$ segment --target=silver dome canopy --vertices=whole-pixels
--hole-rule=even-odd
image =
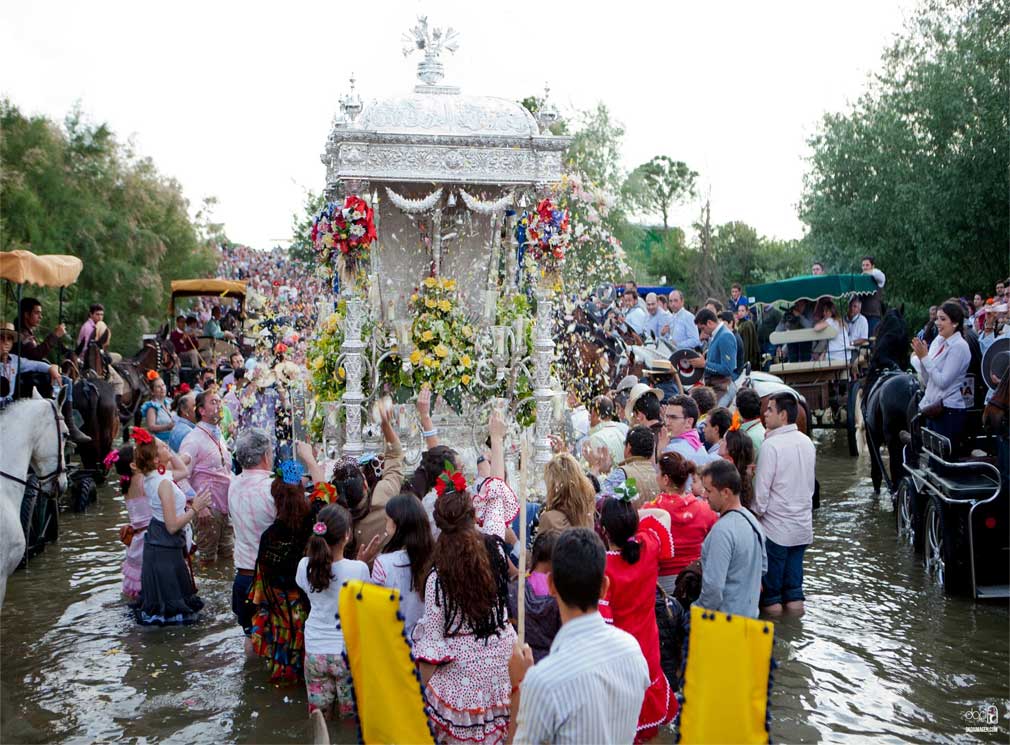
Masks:
[[[370,101],[357,112],[343,107],[343,115],[335,119],[321,158],[327,169],[327,193],[332,197],[343,193],[342,182],[426,182],[494,185],[545,184],[561,179],[561,155],[571,138],[551,136],[520,103],[497,97],[463,95],[459,88],[439,84],[444,73],[440,53],[456,50],[456,34],[453,30],[429,29],[424,17],[403,39],[413,43],[404,49],[405,54],[420,50],[424,55],[417,68],[419,83],[410,94]]]

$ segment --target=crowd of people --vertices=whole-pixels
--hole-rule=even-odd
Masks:
[[[755,390],[735,385],[747,357],[769,351],[738,284],[725,304],[711,298],[695,314],[687,310],[682,292],[641,297],[632,281],[618,299],[617,324],[700,351],[701,384],[682,391],[661,362],[589,402],[569,396],[570,438],[553,438],[555,453],[543,471],[543,501],[523,516],[505,461],[506,424],[495,412],[475,473],[463,475],[459,449],[441,440],[431,418],[432,391],[423,389],[414,402],[425,442],[419,465],[410,472],[389,410],[379,409],[383,451],[366,457],[319,460],[311,444],[293,441],[278,364],[298,362],[323,287],[307,267],[294,267],[283,253],[224,248],[220,276],[247,280],[266,301],[277,332],[247,360],[236,348],[225,358],[207,361],[198,354],[198,335],[229,341],[238,334],[225,303],[203,300],[179,317],[171,341],[200,371],[193,385],[150,377],[150,396],[127,443],[105,459],[118,472],[129,521],[119,532],[125,550],[122,587],[141,625],[193,623],[204,609],[196,581],[205,566],[233,564],[232,608],[249,656],[261,658],[269,681],[306,686],[309,710],[339,717],[355,716],[355,700],[339,617],[339,589],[347,581],[362,580],[398,591],[403,629],[417,663],[428,720],[438,742],[646,741],[677,717],[691,606],[752,618],[804,612],[804,552],[813,540],[816,453],[812,442],[797,426],[799,403],[790,392],[773,395],[764,407]],[[942,431],[955,431],[964,403],[958,387],[970,356],[963,334],[977,333],[980,344],[1010,335],[1006,309],[1010,281],[971,307],[954,300],[941,304],[913,343],[913,363],[926,384],[921,410]],[[835,328],[840,332],[824,348],[772,350],[775,355],[850,359],[851,349],[874,334],[885,277],[867,256],[862,268],[878,285],[877,295],[851,301],[843,317],[828,298],[790,308],[772,327]],[[0,328],[0,361],[9,364],[12,334]],[[519,520],[528,520],[531,537],[528,552],[518,545]],[[79,333],[85,342],[103,329],[92,316]],[[525,644],[518,644],[516,627],[520,602],[525,610]],[[520,599],[518,573],[526,575]]]

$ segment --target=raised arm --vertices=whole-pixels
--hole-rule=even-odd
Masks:
[[[504,441],[506,430],[506,426],[500,412],[496,409],[492,409],[489,424],[489,431],[491,446],[491,457],[490,462],[491,478],[505,479]]]
[[[430,449],[436,447],[439,443],[437,429],[435,428],[430,415],[432,392],[430,386],[424,385],[415,404],[417,411],[426,449]]]

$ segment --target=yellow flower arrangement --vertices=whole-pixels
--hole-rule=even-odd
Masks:
[[[461,388],[472,383],[476,356],[474,345],[476,336],[471,319],[467,317],[456,296],[457,283],[454,279],[429,277],[421,282],[419,287],[409,296],[408,309],[413,319],[411,330],[413,350],[406,365],[398,358],[386,359],[381,366],[380,375],[384,384],[404,398],[410,393],[416,393],[427,383],[436,394],[443,394],[453,406],[459,406]]]

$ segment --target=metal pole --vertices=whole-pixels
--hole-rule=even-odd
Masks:
[[[21,303],[23,295],[23,284],[19,284],[17,292],[17,304],[15,310],[17,317],[18,348],[17,361],[17,367],[12,394],[14,399],[18,399],[18,386],[20,379],[21,360],[23,349],[22,325],[23,319],[21,312]]]

